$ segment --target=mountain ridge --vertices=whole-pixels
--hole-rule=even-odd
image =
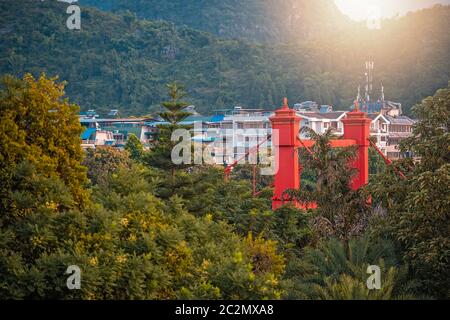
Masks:
[[[3,15],[0,25],[0,74],[8,73],[20,76],[27,72],[37,75],[44,72],[68,81],[67,95],[84,110],[91,109],[103,110],[118,109],[125,115],[142,115],[159,110],[159,103],[166,99],[165,84],[171,81],[179,81],[185,84],[191,97],[190,102],[196,105],[200,113],[212,113],[214,109],[230,108],[235,105],[268,109],[277,108],[285,95],[294,103],[312,99],[324,104],[332,104],[338,109],[347,109],[355,97],[357,87],[364,84],[364,60],[375,60],[375,85],[377,93],[381,82],[385,85],[386,98],[403,103],[407,114],[411,106],[445,86],[450,78],[449,35],[450,7],[427,9],[400,19],[384,21],[381,31],[369,31],[362,26],[324,39],[281,45],[254,44],[239,40],[219,39],[208,33],[185,27],[179,27],[170,22],[141,20],[129,14],[113,14],[82,6],[82,27],[80,31],[68,30],[65,24],[67,3],[26,1],[2,1],[0,5]]]
[[[344,26],[348,19],[340,11],[332,0],[248,0],[244,1],[238,0],[190,0],[188,6],[185,1],[177,0],[80,0],[81,5],[87,5],[114,12],[122,12],[127,11],[135,13],[138,17],[151,20],[163,20],[172,22],[179,26],[185,25],[191,28],[208,32],[216,36],[228,39],[240,39],[253,42],[276,43],[295,42],[315,38],[325,33],[335,33],[337,24]],[[333,24],[325,17],[333,17]]]

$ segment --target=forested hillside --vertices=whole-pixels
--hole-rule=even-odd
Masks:
[[[153,20],[163,20],[170,21],[180,26],[186,26],[208,32],[220,37],[270,43],[289,42],[316,38],[328,33],[335,33],[337,24],[342,27],[348,22],[335,5],[332,0],[233,0],[192,0],[188,2],[180,0],[82,0],[80,3],[115,12],[123,12],[128,10],[135,13],[138,17]]]
[[[185,83],[193,97],[193,101],[202,111],[239,103],[255,106],[271,106],[282,97],[285,91],[278,67],[272,64],[273,55],[269,49],[237,41],[219,41],[209,34],[187,28],[178,28],[168,22],[137,21],[132,15],[114,15],[91,9],[82,8],[82,31],[71,31],[66,28],[66,4],[50,2],[22,1],[1,1],[0,6],[4,16],[0,23],[1,36],[0,45],[0,73],[12,73],[18,75],[28,72],[35,74],[45,72],[68,81],[67,94],[83,108],[107,109],[108,106],[121,108],[124,113],[135,114],[145,113],[158,106],[165,92],[165,83],[176,80]]]
[[[162,21],[139,20],[133,13],[113,14],[82,6],[82,29],[78,31],[66,29],[66,3],[53,2],[0,0],[2,15],[0,22],[0,74],[9,73],[20,76],[27,72],[37,75],[44,72],[50,75],[59,75],[60,79],[68,81],[66,94],[83,109],[95,108],[100,111],[118,107],[122,114],[147,114],[159,109],[159,104],[165,95],[165,84],[175,80],[184,83],[188,89],[191,99],[200,112],[207,113],[215,109],[227,108],[238,105],[271,109],[277,106],[285,95],[293,102],[311,100],[334,105],[339,109],[346,109],[355,97],[358,84],[363,83],[364,61],[370,59],[375,60],[375,91],[383,81],[387,99],[402,102],[406,111],[423,98],[432,94],[439,88],[445,87],[450,77],[450,35],[450,7],[436,7],[411,14],[401,19],[383,21],[381,31],[369,31],[363,24],[347,27],[344,31],[323,37],[282,45],[254,44],[240,40],[219,39],[208,33]],[[333,18],[322,11],[323,21],[334,22]],[[170,4],[161,1],[161,10]]]

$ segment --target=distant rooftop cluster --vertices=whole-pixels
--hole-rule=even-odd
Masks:
[[[247,150],[260,140],[254,133],[259,130],[264,130],[271,135],[271,123],[270,118],[275,113],[261,109],[251,109],[238,106],[228,109],[215,111],[213,115],[206,116],[198,113],[193,105],[183,110],[192,114],[178,124],[192,127],[193,142],[200,142],[212,145],[215,150],[217,163],[230,163],[246,154]],[[148,117],[136,117],[121,118],[118,110],[111,110],[102,118],[93,110],[89,110],[80,114],[80,122],[86,128],[81,137],[85,148],[92,148],[105,145],[122,148],[132,133],[149,149],[156,140],[159,126],[168,124],[158,116]],[[399,147],[400,141],[410,136],[415,121],[406,116],[401,115],[401,104],[385,103],[376,105],[378,109],[369,108],[368,117],[372,120],[371,135],[377,140],[377,145],[384,154],[393,160],[402,157]],[[293,106],[298,116],[302,118],[302,127],[308,127],[321,134],[328,130],[332,130],[338,136],[343,135],[343,121],[351,108],[344,111],[335,111],[331,105],[321,105],[313,101],[306,101]],[[226,152],[220,148],[224,139],[230,139],[232,146]],[[266,146],[270,148],[270,143]],[[217,146],[213,145],[218,142]]]
[[[331,129],[335,135],[343,136],[343,121],[349,111],[357,107],[362,111],[372,120],[371,129],[371,135],[376,141],[378,148],[388,157],[393,159],[402,157],[399,147],[400,142],[411,135],[415,121],[406,116],[402,115],[402,104],[385,99],[384,88],[382,84],[379,97],[373,101],[373,77],[374,63],[370,61],[366,63],[365,81],[365,93],[362,97],[360,86],[354,105],[341,110],[334,110],[333,106],[320,104],[314,101],[306,101],[294,104],[293,108],[302,120],[301,126],[310,128],[321,135]],[[275,113],[262,109],[251,109],[238,106],[228,109],[215,111],[213,115],[204,116],[197,112],[195,106],[191,105],[182,110],[191,115],[178,124],[192,127],[193,142],[200,142],[209,144],[216,149],[215,154],[218,163],[232,163],[247,153],[249,148],[253,147],[260,142],[257,131],[265,130],[267,134],[271,134],[271,123],[270,118]],[[162,118],[157,115],[149,117],[130,118],[121,118],[119,110],[113,108],[104,117],[100,117],[93,109],[80,114],[80,123],[87,128],[82,135],[83,144],[85,148],[106,145],[122,148],[131,134],[139,138],[147,148],[151,148],[157,138],[159,126],[168,125]],[[231,147],[223,150],[223,140],[231,141]],[[299,135],[306,134],[299,132]]]

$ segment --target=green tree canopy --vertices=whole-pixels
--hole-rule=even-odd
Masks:
[[[440,90],[432,97],[427,98],[420,104],[413,108],[419,119],[413,130],[413,136],[405,141],[402,146],[403,151],[412,151],[418,161],[406,160],[404,164],[399,165],[406,169],[406,179],[399,179],[397,175],[384,173],[375,179],[371,188],[374,199],[381,202],[388,211],[388,216],[380,221],[379,232],[396,240],[401,245],[404,260],[410,264],[417,277],[421,281],[420,290],[425,294],[435,297],[446,298],[450,297],[448,273],[450,260],[450,200],[449,196],[450,176],[450,135],[449,131],[450,113],[450,88]]]
[[[105,146],[101,147],[97,147],[96,149],[87,149],[86,154],[83,164],[87,169],[87,175],[92,184],[94,185],[98,184],[107,179],[109,175],[116,173],[122,168],[131,166],[131,161],[129,153],[121,151],[112,147]]]
[[[131,133],[128,138],[127,142],[125,146],[125,150],[129,152],[131,159],[135,160],[136,161],[140,161],[143,155],[144,151],[144,147],[140,140],[136,135],[132,134]]]
[[[351,162],[356,156],[354,148],[343,148],[333,149],[330,142],[333,135],[331,129],[322,135],[315,133],[312,129],[305,128],[311,139],[315,141],[314,145],[310,150],[312,154],[303,150],[301,153],[301,163],[315,174],[316,178],[316,186],[313,188],[307,187],[298,191],[292,190],[287,192],[296,200],[302,203],[316,203],[318,208],[314,210],[316,216],[314,225],[315,224],[317,231],[326,237],[335,237],[348,242],[351,238],[362,234],[367,226],[367,218],[370,212],[370,208],[367,201],[368,197],[363,190],[352,190],[351,186],[351,182],[356,172],[351,166]]]
[[[27,73],[21,80],[10,76],[3,77],[1,81],[0,98],[0,160],[2,167],[0,171],[4,194],[11,187],[13,176],[11,176],[19,163],[28,162],[34,167],[37,173],[47,177],[58,177],[69,187],[73,194],[76,203],[81,206],[86,200],[86,193],[83,188],[86,181],[86,170],[81,164],[83,157],[80,137],[82,130],[78,117],[79,107],[70,103],[64,97],[64,89],[65,83],[56,83],[57,78],[49,78],[42,74],[38,79]]]

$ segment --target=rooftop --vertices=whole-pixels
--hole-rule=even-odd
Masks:
[[[391,124],[392,125],[413,125],[417,122],[406,116],[402,116],[394,117],[387,115],[386,116],[386,117]]]
[[[336,111],[334,112],[323,113],[317,112],[312,112],[304,113],[298,112],[297,114],[304,118],[309,118],[307,119],[313,118],[320,119],[337,120],[347,113],[346,111]]]
[[[83,123],[96,123],[96,122],[100,123],[104,122],[113,123],[126,123],[124,122],[135,123],[149,121],[155,120],[151,118],[101,118],[103,119],[97,118],[80,118],[80,122]]]

